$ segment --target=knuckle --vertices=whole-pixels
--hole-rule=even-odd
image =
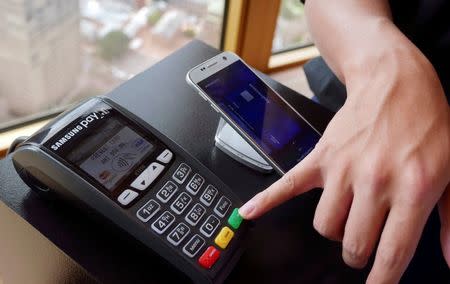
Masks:
[[[369,194],[373,194],[377,195],[382,192],[384,192],[387,187],[386,186],[389,180],[389,176],[387,173],[386,168],[382,166],[383,162],[376,161],[372,163],[367,162],[362,165],[361,169],[360,184],[365,184]]]
[[[369,183],[371,186],[371,188],[373,188],[377,190],[377,191],[381,190],[385,188],[389,178],[388,174],[387,174],[382,170],[374,170],[376,171],[372,171],[371,175],[369,177]]]
[[[314,218],[313,222],[313,226],[316,231],[321,235],[324,236],[323,232],[325,231],[324,228],[326,227],[323,223],[323,221],[321,221],[320,217],[317,217],[317,214]]]
[[[288,171],[281,179],[281,183],[283,187],[284,189],[285,187],[286,192],[289,197],[293,197],[296,196],[296,186],[294,174],[292,171]]]
[[[377,256],[379,263],[384,269],[392,270],[396,267],[400,265],[399,264],[403,262],[406,257],[406,253],[407,251],[404,247],[400,246],[396,246],[398,247],[384,248],[380,248],[380,250]]]
[[[340,241],[341,239],[341,235],[336,228],[335,228],[330,221],[326,221],[321,217],[316,215],[313,221],[313,226],[314,228],[319,234],[328,239],[336,241]]]
[[[330,147],[326,140],[324,140],[323,141],[324,137],[323,135],[322,137],[319,141],[314,148],[314,149],[307,157],[312,161],[310,162],[320,166],[324,165],[326,161],[328,161],[327,157],[327,153],[331,152],[330,151]]]
[[[365,189],[369,195],[369,196],[374,197],[381,197],[384,192],[385,194],[388,188],[386,185],[386,178],[383,176],[373,176],[373,173],[369,180]]]
[[[423,172],[418,171],[414,174],[416,175],[411,176],[411,185],[415,190],[418,194],[426,192],[431,186],[431,180],[427,174]]]
[[[354,240],[346,240],[344,237],[343,250],[343,257],[345,262],[349,265],[353,267],[360,268],[364,267],[369,257],[369,252],[365,243],[360,241]]]
[[[315,151],[316,156],[323,156],[326,151],[327,145],[326,141],[325,141],[323,136],[322,136],[314,148],[314,153]]]
[[[424,200],[429,198],[429,192],[432,187],[432,178],[430,174],[418,163],[414,163],[414,164],[407,168],[405,171],[406,180],[408,196],[409,201],[414,205],[423,203]]]

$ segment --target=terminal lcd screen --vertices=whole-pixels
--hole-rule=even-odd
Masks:
[[[110,191],[111,191],[142,161],[152,152],[156,146],[118,119],[110,116],[108,119],[103,121],[102,125],[97,127],[96,131],[91,131],[89,135],[83,139],[83,140],[66,158],[76,165]]]

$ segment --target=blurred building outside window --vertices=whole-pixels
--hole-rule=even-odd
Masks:
[[[164,1],[146,0],[3,0],[0,4],[0,32],[3,36],[0,45],[0,129],[23,118],[64,107],[87,97],[106,93],[176,50],[194,38],[200,39],[219,49],[222,35],[222,27],[226,0],[168,0]]]

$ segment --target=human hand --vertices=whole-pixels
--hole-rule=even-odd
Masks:
[[[371,54],[358,65],[351,66],[345,74],[348,97],[345,104],[332,120],[315,149],[302,161],[278,181],[246,203],[239,212],[246,219],[254,219],[283,202],[315,187],[323,187],[324,191],[317,206],[313,224],[318,232],[329,239],[343,241],[343,259],[349,265],[356,268],[364,267],[378,242],[374,264],[367,279],[368,283],[397,283],[414,254],[424,226],[431,211],[441,197],[450,180],[450,111],[439,80],[432,66],[419,50],[409,45],[399,46],[389,46],[376,54]],[[442,245],[449,260],[449,226],[447,222]],[[446,220],[450,222],[448,193],[446,207],[441,205],[441,218],[446,211]]]

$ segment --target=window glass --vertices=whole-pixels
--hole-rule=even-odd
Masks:
[[[194,38],[198,38],[216,47],[220,47],[225,0],[168,0],[164,1],[138,0],[25,0],[19,1],[7,0],[0,3],[0,33],[2,37],[0,44],[0,119],[0,129],[21,119],[42,114],[63,107],[87,97],[106,93],[121,83],[147,68]]]
[[[275,53],[312,44],[312,41],[308,30],[304,13],[304,5],[298,0],[282,0],[278,17],[274,36],[272,46],[272,52]]]

